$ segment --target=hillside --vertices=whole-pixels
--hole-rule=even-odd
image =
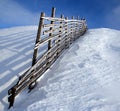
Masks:
[[[21,93],[16,99],[14,106],[10,111],[66,111],[119,111],[120,109],[120,59],[119,61],[120,55],[120,31],[104,28],[98,29],[89,29],[85,35],[80,37],[79,39],[72,44],[70,48],[65,51],[64,52],[55,63],[45,74],[42,78],[39,79],[37,87],[30,93],[28,94],[26,90]],[[34,44],[37,28],[35,25],[30,27],[18,27],[0,30],[0,111],[7,111],[8,104],[7,101],[7,90],[16,83],[18,76],[29,67],[30,67]]]

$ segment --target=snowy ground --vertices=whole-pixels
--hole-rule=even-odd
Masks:
[[[10,111],[70,111],[120,111],[120,31],[109,29],[102,28],[100,29],[92,29],[88,30],[86,34],[72,44],[70,48],[63,53],[60,57],[55,63],[45,74],[39,81],[37,86],[31,93],[27,94],[27,90],[23,91],[19,96],[17,96],[14,108],[10,109]],[[7,101],[7,91],[11,86],[15,84],[14,79],[15,81],[24,69],[28,68],[31,64],[32,50],[34,45],[34,41],[36,36],[36,31],[37,27],[19,27],[17,28],[13,28],[4,30],[0,30],[0,90],[0,111],[7,111],[8,104]]]

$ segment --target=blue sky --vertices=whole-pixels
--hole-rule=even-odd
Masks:
[[[56,7],[56,17],[60,17],[61,14],[63,14],[68,17],[71,18],[71,16],[77,16],[84,17],[87,19],[88,27],[91,28],[97,28],[106,27],[120,30],[120,0],[0,0],[0,28],[4,28],[16,26],[33,25],[38,25],[40,13],[44,11],[46,14],[46,16],[50,16],[52,7]]]

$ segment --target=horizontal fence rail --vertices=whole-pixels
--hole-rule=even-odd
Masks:
[[[12,106],[13,106],[15,98],[19,93],[27,87],[30,91],[35,87],[37,79],[42,75],[43,75],[46,70],[50,68],[50,67],[56,60],[65,49],[69,48],[70,44],[74,43],[72,42],[74,41],[86,32],[87,28],[86,20],[84,19],[79,20],[79,18],[76,19],[75,20],[73,16],[69,21],[67,16],[65,19],[63,15],[62,14],[60,18],[55,18],[55,8],[52,8],[52,12],[51,17],[45,17],[45,13],[41,13],[36,40],[34,50],[32,62],[32,66],[23,74],[20,76],[18,82],[13,87],[8,90],[8,92],[9,98],[8,96],[9,108]],[[42,47],[47,50],[45,50],[44,49],[43,54],[40,49]],[[39,57],[39,53],[42,53],[41,55]]]

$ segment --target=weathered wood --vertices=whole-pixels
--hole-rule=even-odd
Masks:
[[[48,17],[41,17],[49,21],[56,22],[66,21],[65,20],[65,19],[58,18]]]
[[[53,17],[54,19],[55,15],[55,10],[57,9],[53,8],[52,7],[52,12],[51,17]],[[48,43],[48,51],[51,47],[51,40],[49,40]],[[50,33],[49,36],[50,38],[52,35],[52,33]],[[54,21],[51,21],[51,24],[54,24]],[[50,27],[50,30],[53,30],[53,27]]]
[[[55,18],[55,8],[52,8],[52,12],[51,17],[45,17],[45,13],[41,13],[39,25],[34,49],[32,64],[32,68],[31,66],[24,74],[20,76],[18,82],[12,88],[8,90],[9,97],[8,97],[10,104],[9,108],[13,105],[15,97],[16,96],[24,89],[27,87],[31,88],[30,87],[32,83],[36,83],[36,80],[42,75],[43,75],[46,70],[54,63],[64,50],[65,49],[69,47],[71,43],[82,35],[84,34],[87,29],[86,21],[85,19],[79,20],[80,19],[75,20],[73,16],[71,20],[68,20],[68,18],[64,19],[63,15],[61,15],[61,18]],[[39,47],[45,44],[48,42],[48,50],[44,52],[40,58],[38,58],[38,53]],[[49,20],[50,22],[50,24],[44,24],[44,20]]]
[[[61,24],[57,23],[55,24],[43,24],[43,28],[45,28],[49,27],[47,28],[51,27],[55,27],[56,28],[60,26],[61,25],[65,26],[64,25],[66,24]]]
[[[62,26],[59,25],[59,27],[55,28],[51,29],[53,30],[48,29],[50,30],[45,30],[43,31],[43,35],[50,33],[55,33],[59,32],[60,26],[61,28],[62,30]]]
[[[42,27],[44,20],[45,19],[41,18],[45,16],[45,13],[41,13],[40,20],[39,24],[38,29],[36,40],[35,44],[37,44],[39,42],[41,34],[42,28]],[[34,50],[32,63],[32,67],[36,62],[36,60],[38,52],[38,48],[34,49]]]
[[[73,24],[75,23],[72,23],[70,28],[71,32],[70,43],[71,45],[73,41],[73,29],[74,31],[73,27],[74,29]],[[72,16],[71,19],[74,20],[74,16]]]
[[[69,48],[69,45],[70,45],[70,41],[69,41],[70,39],[69,39],[69,35],[71,32],[69,32],[69,30],[68,30],[68,25],[70,25],[68,24],[68,17],[65,18],[66,19],[66,28],[65,31],[66,31],[66,35],[65,35],[65,48]],[[69,40],[68,39],[69,39]]]
[[[61,32],[58,32],[60,33],[54,34],[52,35],[47,38],[45,38],[40,41],[40,44],[44,44],[44,43],[49,41],[53,39],[52,38],[58,37],[61,33],[61,35],[65,33],[65,31]],[[51,47],[52,47],[52,46],[51,45]]]
[[[63,27],[61,25],[59,28],[59,34],[57,42],[58,48],[59,50],[59,48],[60,42],[62,38],[61,39],[62,35],[61,32],[63,31]],[[64,15],[61,15],[61,19],[65,18],[64,17]],[[60,52],[61,51],[57,50],[57,55],[60,53]],[[60,24],[64,23],[62,22],[61,20]],[[65,31],[64,30],[64,32],[65,32]]]

